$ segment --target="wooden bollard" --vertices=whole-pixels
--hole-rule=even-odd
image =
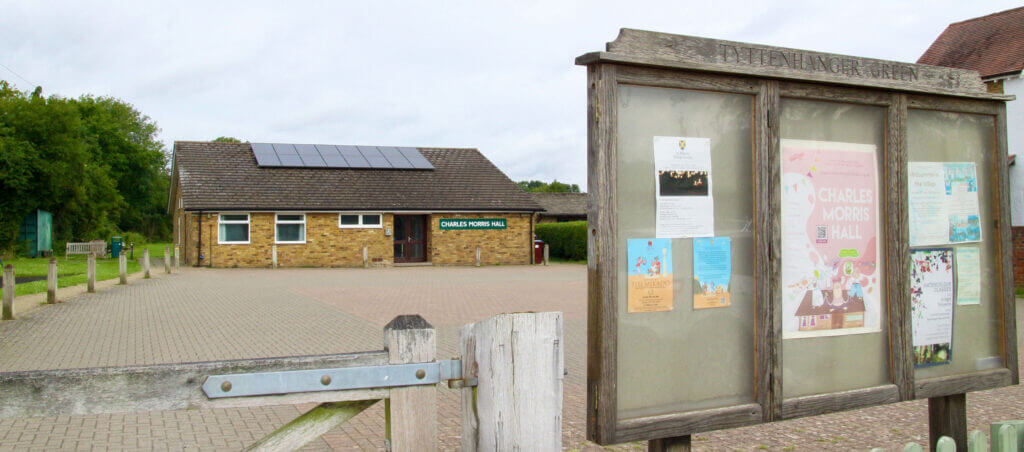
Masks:
[[[276,245],[272,245],[272,268],[276,269],[278,266],[277,251],[277,247]]]
[[[151,275],[150,274],[150,257],[149,248],[143,250],[142,262],[144,273],[144,278],[148,279]]]
[[[119,284],[123,285],[127,285],[127,257],[123,249],[118,256],[119,262],[119,271],[120,277]]]
[[[49,261],[47,275],[47,303],[50,304],[56,303],[57,299],[56,298],[58,284],[57,263],[57,259],[52,257]]]
[[[16,281],[14,268],[11,264],[7,264],[3,269],[2,279],[3,285],[2,318],[2,320],[14,320],[13,307]]]
[[[475,266],[480,267],[481,265],[481,250],[480,246],[477,246],[475,252]]]
[[[364,245],[362,249],[362,255],[363,265],[364,269],[369,267],[368,254],[368,247]]]
[[[169,247],[164,247],[164,255],[163,262],[164,266],[165,274],[171,274],[171,255]]]
[[[87,293],[95,293],[96,273],[96,256],[94,252],[91,252],[87,257]]]
[[[543,265],[547,266],[549,262],[549,245],[545,242],[543,249]]]
[[[176,269],[180,269],[180,246],[175,244],[174,249],[174,268]]]

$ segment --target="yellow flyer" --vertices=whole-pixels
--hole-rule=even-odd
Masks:
[[[629,268],[627,279],[627,313],[633,313],[671,311],[673,307],[673,284],[671,239],[627,239],[627,255]]]

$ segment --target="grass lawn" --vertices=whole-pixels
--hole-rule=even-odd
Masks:
[[[66,260],[62,257],[58,259],[58,287],[65,287],[85,283],[87,279],[87,262],[85,256],[73,256],[71,260]],[[13,265],[16,277],[37,276],[45,277],[47,273],[49,258],[18,258],[11,260],[5,260],[4,263]],[[98,258],[96,266],[97,272],[97,281],[119,278],[118,263],[116,259]],[[19,296],[37,293],[46,292],[46,281],[44,279],[28,283],[17,284],[15,295]],[[129,260],[127,265],[129,274],[141,271],[141,266],[137,261]],[[9,290],[5,286],[4,291]]]
[[[158,243],[152,243],[141,246],[137,246],[135,250],[135,256],[138,260],[142,255],[142,249],[145,248],[150,250],[150,258],[162,258],[164,254],[165,247],[168,247],[171,253],[173,254],[173,245],[168,242],[162,242]]]

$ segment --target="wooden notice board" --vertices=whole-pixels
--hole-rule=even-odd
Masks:
[[[943,397],[1018,383],[1007,176],[1005,101],[1013,97],[988,93],[977,72],[735,42],[626,29],[604,51],[581,55],[575,62],[588,68],[588,181],[589,185],[588,438],[603,444],[666,438],[920,398]]]

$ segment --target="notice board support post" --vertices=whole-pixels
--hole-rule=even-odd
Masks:
[[[958,450],[967,450],[966,393],[960,393],[944,396],[928,398],[929,448],[932,452],[936,450],[936,444],[940,437],[947,436],[954,440]]]
[[[648,445],[648,450],[652,452],[691,452],[691,435],[682,435],[682,436],[667,438],[649,440]]]

